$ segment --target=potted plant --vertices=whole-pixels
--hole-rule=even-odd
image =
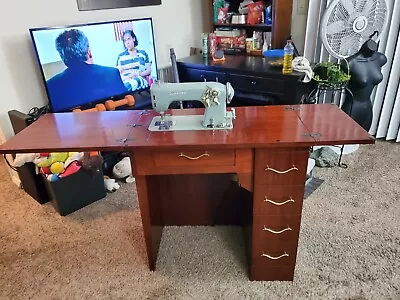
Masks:
[[[314,74],[313,79],[317,84],[319,89],[341,89],[345,87],[348,83],[351,77],[349,73],[349,68],[347,68],[347,73],[341,65],[337,63],[331,62],[321,62],[323,63],[316,64],[313,69]]]

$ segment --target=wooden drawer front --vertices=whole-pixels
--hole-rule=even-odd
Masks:
[[[185,81],[196,82],[210,81],[217,82],[225,83],[227,82],[226,78],[226,74],[221,72],[205,71],[206,70],[194,69],[189,68],[187,69],[182,69],[181,71],[185,80]]]
[[[256,281],[293,281],[295,268],[295,265],[286,266],[270,267],[266,267],[262,264],[256,264],[251,266],[250,279]]]
[[[300,215],[294,216],[281,215],[279,216],[255,216],[253,222],[253,236],[255,240],[261,245],[263,250],[268,251],[270,247],[276,244],[280,243],[280,246],[289,243],[290,246],[294,241],[296,242],[299,236],[301,217]]]
[[[284,80],[275,79],[243,75],[231,74],[230,79],[233,88],[239,90],[256,91],[268,93],[281,94],[285,94],[284,85]]]
[[[300,226],[301,216],[258,216],[254,218],[253,225],[253,263],[259,263],[265,266],[277,266],[295,264],[296,260],[298,241]]]
[[[179,151],[162,151],[153,153],[153,161],[155,167],[196,167],[219,166],[235,166],[235,149],[229,150],[197,150],[185,151],[187,150]]]
[[[280,185],[256,185],[254,188],[254,197],[253,201],[254,205],[254,211],[253,209],[255,215],[301,215],[303,202],[305,185],[296,185],[292,186]]]
[[[296,151],[276,152],[260,149],[256,149],[255,166],[255,184],[300,185],[305,183],[309,151]]]

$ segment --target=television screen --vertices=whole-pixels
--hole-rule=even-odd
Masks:
[[[88,107],[105,100],[122,97],[129,94],[149,89],[152,82],[157,79],[157,70],[152,18],[140,19],[78,25],[65,27],[41,28],[31,28],[30,32],[42,73],[50,106],[51,112],[63,112],[79,107]]]

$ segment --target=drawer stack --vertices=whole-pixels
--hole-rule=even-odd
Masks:
[[[301,218],[308,158],[308,149],[294,150],[275,150],[257,149],[255,155],[255,173],[253,209],[251,276],[251,280],[293,280]]]

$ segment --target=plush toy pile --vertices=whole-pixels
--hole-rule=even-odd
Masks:
[[[24,154],[17,154],[14,163],[14,167],[19,167],[28,162],[32,162],[36,165],[38,173],[42,174],[50,181],[56,181],[61,178],[69,176],[79,171],[81,167],[81,163],[83,156],[83,152],[58,152],[56,153],[46,153]]]
[[[82,168],[95,172],[102,172],[102,163],[103,161],[101,155],[97,152],[56,152],[52,153],[41,153],[17,154],[13,164],[16,167],[21,167],[26,163],[33,162],[36,166],[37,174],[43,174],[49,181],[53,182],[74,174],[78,172]],[[131,163],[129,157],[125,157],[113,167],[113,175],[116,179],[104,176],[104,184],[106,189],[111,192],[118,190],[120,186],[116,180],[117,179],[130,183],[135,181],[131,173]]]

